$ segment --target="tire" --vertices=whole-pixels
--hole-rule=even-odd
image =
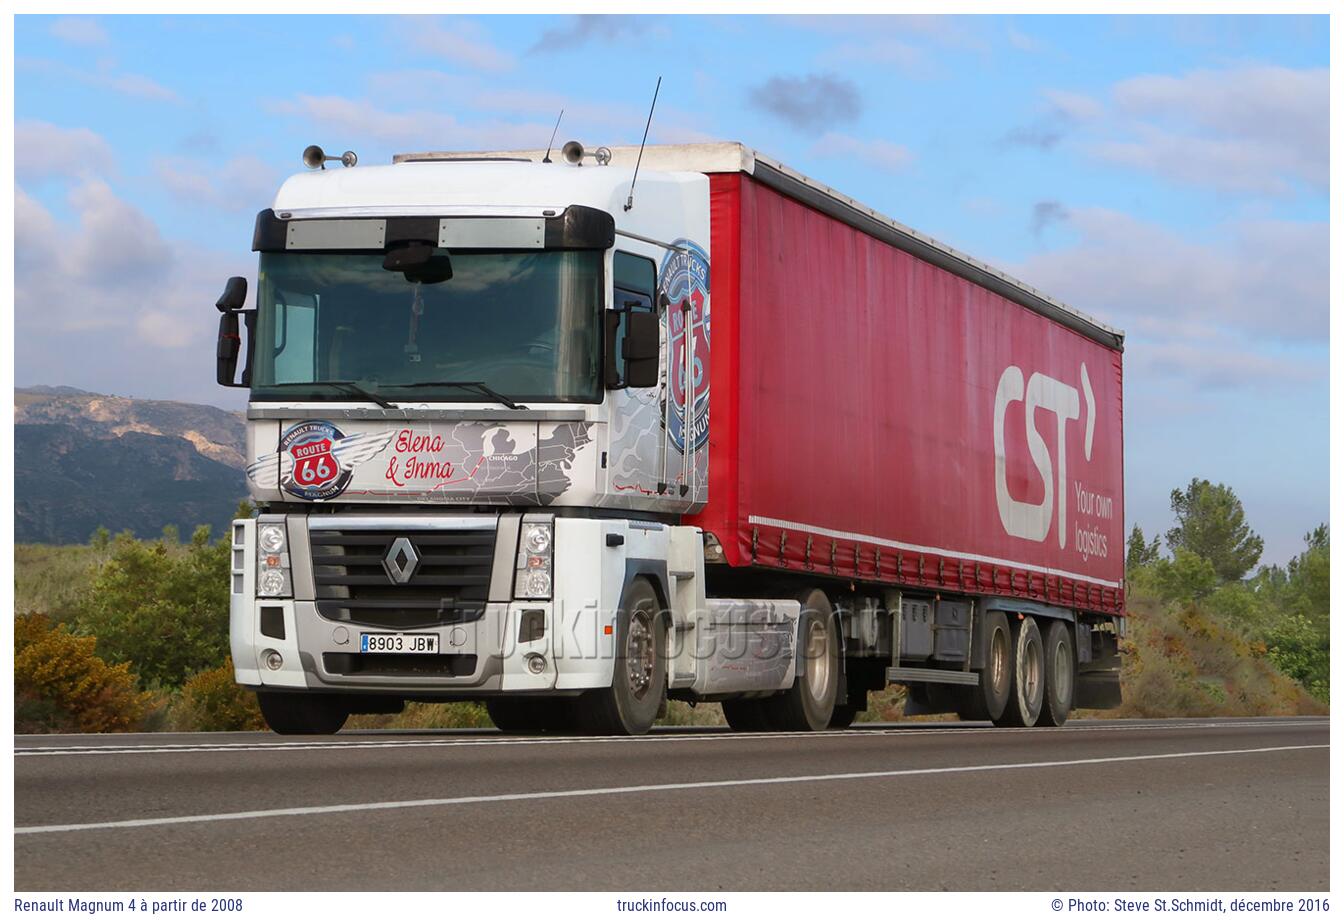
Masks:
[[[534,734],[542,732],[562,732],[573,729],[573,721],[570,700],[565,699],[514,697],[496,697],[485,700],[486,710],[492,721],[500,731],[509,734]]]
[[[985,667],[980,673],[980,685],[970,688],[958,706],[958,716],[964,721],[994,721],[1001,718],[1008,704],[1011,688],[1013,651],[1012,636],[1005,613],[999,611],[989,611],[985,616],[982,627],[984,631],[986,655]]]
[[[852,704],[837,704],[832,711],[832,715],[827,726],[832,729],[845,729],[851,726],[860,710]]]
[[[576,702],[578,728],[586,733],[604,735],[640,735],[646,733],[654,722],[665,698],[667,680],[666,653],[666,624],[655,592],[647,580],[640,578],[631,582],[622,598],[615,631],[615,655],[612,686],[588,692]]]
[[[723,700],[721,705],[725,719],[734,732],[763,732],[775,730],[769,721],[769,714],[765,706],[766,700],[760,699]]]
[[[1045,702],[1038,725],[1060,726],[1065,723],[1073,706],[1076,682],[1076,657],[1070,635],[1069,623],[1055,619],[1046,631],[1043,660]]]
[[[266,724],[273,732],[283,735],[325,735],[334,734],[342,728],[348,717],[349,713],[345,704],[337,695],[257,691],[257,701]]]
[[[1013,625],[1013,642],[1012,680],[1008,704],[1000,718],[993,721],[997,726],[1034,727],[1040,717],[1044,702],[1044,652],[1041,634],[1034,618],[1024,617]]]
[[[821,731],[828,727],[833,713],[840,675],[839,647],[832,608],[825,594],[819,590],[812,590],[803,596],[799,625],[798,673],[792,686],[782,693],[762,700],[770,724],[780,731]]]

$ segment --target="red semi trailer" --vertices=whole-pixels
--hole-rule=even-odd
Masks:
[[[256,312],[243,310],[245,280],[233,278],[220,304],[219,382],[234,385],[241,320],[246,320],[251,490],[263,513],[236,523],[230,636],[238,682],[257,689],[267,721],[279,731],[335,731],[350,712],[391,712],[407,699],[483,699],[500,728],[645,732],[666,698],[719,703],[736,730],[813,730],[850,724],[875,689],[904,683],[911,712],[947,711],[1008,725],[1061,724],[1073,708],[1119,704],[1118,638],[1123,629],[1122,333],[737,143],[586,150],[570,142],[557,163],[539,151],[403,154],[391,165],[295,175],[257,219],[253,248],[262,255]]]

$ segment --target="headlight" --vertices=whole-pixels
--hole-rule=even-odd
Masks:
[[[256,594],[263,597],[288,597],[292,594],[290,565],[284,521],[271,520],[257,523],[257,561]]]
[[[261,569],[258,579],[258,594],[263,596],[276,597],[287,593],[287,580],[285,572],[277,568]]]
[[[540,600],[550,599],[552,590],[552,561],[553,519],[547,517],[542,519],[525,519],[522,524],[516,565],[515,596],[521,599]]]
[[[528,524],[525,530],[524,544],[528,554],[549,554],[551,543],[551,531],[549,525]]]
[[[283,524],[260,524],[257,530],[259,547],[264,553],[271,554],[281,553],[285,548],[286,544],[285,528]]]

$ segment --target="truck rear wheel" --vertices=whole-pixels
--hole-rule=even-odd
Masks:
[[[1064,725],[1073,706],[1076,670],[1076,661],[1068,624],[1061,620],[1054,620],[1047,630],[1044,645],[1044,686],[1045,704],[1042,710],[1039,724],[1054,726]]]
[[[347,706],[338,696],[326,694],[257,691],[257,701],[266,724],[275,733],[285,735],[325,735],[337,733],[347,720],[349,714]]]
[[[821,731],[828,727],[833,713],[840,675],[839,647],[832,608],[824,592],[813,590],[803,596],[799,625],[799,653],[798,670],[793,685],[782,693],[764,700],[768,720],[778,731]]]
[[[1001,718],[1009,700],[1012,680],[1012,662],[1013,658],[1012,637],[1006,616],[1000,611],[990,611],[985,615],[982,627],[985,638],[985,665],[981,672],[979,685],[968,690],[958,705],[958,716],[965,721],[994,721]]]
[[[655,592],[647,580],[639,578],[631,582],[622,599],[615,629],[615,657],[612,686],[588,692],[576,702],[578,728],[593,734],[636,735],[645,734],[653,724],[662,705],[666,690],[666,627]]]
[[[1008,703],[1000,719],[993,720],[997,726],[1033,727],[1037,723],[1044,703],[1044,682],[1045,659],[1040,631],[1033,617],[1023,617],[1014,625],[1013,638],[1012,682]]]

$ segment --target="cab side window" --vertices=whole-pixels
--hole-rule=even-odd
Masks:
[[[609,336],[607,361],[608,375],[607,385],[612,388],[624,386],[627,374],[623,348],[627,329],[627,316],[633,312],[652,313],[656,311],[656,265],[651,259],[618,250],[613,256],[613,309],[608,321],[613,333]]]

